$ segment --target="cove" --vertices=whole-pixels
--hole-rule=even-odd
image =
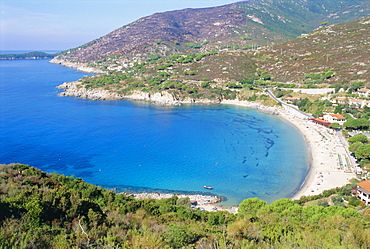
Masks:
[[[87,74],[68,68],[52,64],[45,60],[19,60],[17,61],[0,61],[0,128],[0,163],[24,163],[46,171],[79,177],[90,183],[107,187],[128,190],[144,191],[153,189],[166,191],[205,192],[227,197],[223,205],[236,205],[246,198],[257,197],[269,202],[281,198],[289,198],[298,190],[308,171],[308,157],[304,140],[300,133],[290,124],[279,117],[243,107],[223,105],[187,105],[171,107],[156,105],[144,102],[124,101],[101,101],[57,96],[58,91],[55,87],[63,82],[76,80]],[[203,185],[212,186],[214,190],[204,190]]]

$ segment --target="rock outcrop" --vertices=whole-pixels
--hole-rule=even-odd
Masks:
[[[93,88],[95,89],[86,88],[82,85],[77,82],[66,82],[56,87],[60,89],[64,90],[57,95],[62,96],[69,96],[82,98],[86,98],[96,100],[118,100],[122,99],[137,100],[145,101],[154,103],[162,105],[172,105],[191,104],[195,103],[208,104],[215,104],[220,103],[220,101],[204,99],[195,99],[188,97],[184,98],[180,98],[169,93],[165,91],[152,93],[150,92],[134,91],[130,93],[126,94],[120,94],[116,92],[112,92],[108,90]]]

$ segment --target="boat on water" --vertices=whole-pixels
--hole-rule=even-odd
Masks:
[[[204,186],[205,190],[206,189],[212,190],[214,188],[209,186]]]

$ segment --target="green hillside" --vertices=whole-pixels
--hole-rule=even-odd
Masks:
[[[302,206],[309,199],[305,197],[296,202],[288,199],[281,199],[269,204],[256,198],[248,199],[242,202],[239,207],[239,214],[235,215],[224,211],[206,212],[190,208],[190,200],[174,198],[159,200],[138,200],[89,184],[78,178],[64,176],[56,173],[49,174],[29,166],[18,164],[0,165],[0,248],[206,248],[370,248],[370,210],[359,206],[356,198],[348,196],[353,185],[326,191],[322,195],[309,198],[314,199],[337,194],[341,196],[332,197],[331,207],[325,199]],[[341,200],[342,196],[349,201],[345,206]]]

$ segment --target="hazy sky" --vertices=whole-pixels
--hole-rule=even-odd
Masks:
[[[196,8],[218,6],[236,2],[239,0],[125,0],[0,0],[0,50],[63,50],[78,46],[104,35],[124,25],[132,22],[142,17],[150,15],[154,13],[187,8]]]

